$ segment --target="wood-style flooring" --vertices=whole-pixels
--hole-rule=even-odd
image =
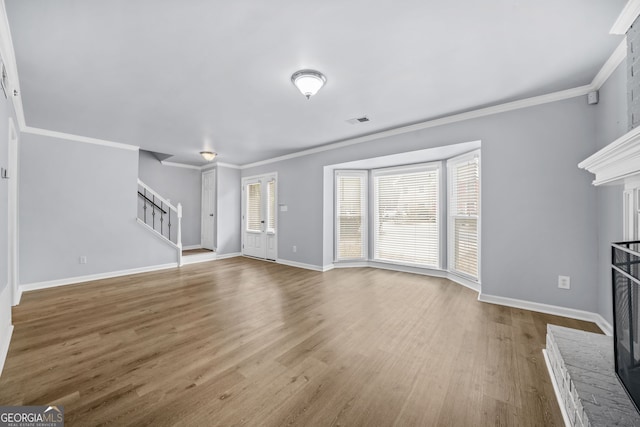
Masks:
[[[449,280],[375,269],[338,269],[321,273],[244,258],[234,258],[155,272],[25,293],[13,312],[15,328],[6,364],[0,380],[0,405],[64,405],[66,426],[103,425],[278,426],[563,426],[562,420],[542,355],[547,323],[600,332],[595,324],[478,302],[476,293]]]

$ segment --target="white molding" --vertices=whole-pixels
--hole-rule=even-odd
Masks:
[[[243,165],[240,169],[246,169],[318,153],[349,146],[382,138],[394,136],[420,130],[501,113],[582,96],[587,94],[593,90],[591,84],[565,90],[506,103],[432,120],[429,120],[411,125],[399,127],[372,134],[345,140],[269,159]]]
[[[348,268],[361,268],[370,267],[370,265],[368,261],[346,261],[342,260],[344,261],[336,261],[335,263],[331,264],[333,268],[337,269]]]
[[[7,284],[0,293],[0,375],[2,372],[9,348],[13,329],[11,315],[12,312],[11,307],[11,296],[12,292]]]
[[[323,272],[323,267],[315,265],[288,260],[280,258],[276,260],[276,263],[292,267],[300,268],[319,272]]]
[[[229,259],[230,258],[238,257],[242,256],[242,253],[238,252],[234,252],[234,253],[221,254],[217,254],[217,260]]]
[[[625,35],[633,23],[640,14],[640,0],[629,0],[618,17],[610,30],[610,34]]]
[[[23,292],[19,285],[18,285],[14,295],[13,296],[12,306],[16,306],[20,304],[21,298]]]
[[[585,169],[596,175],[593,185],[597,186],[605,184],[620,184],[631,177],[640,173],[640,127],[633,129],[589,157],[578,164],[579,168]]]
[[[197,245],[195,245],[183,246],[182,249],[184,251],[200,249],[202,248],[201,244]]]
[[[165,166],[183,168],[198,170],[202,170],[203,166],[197,166],[193,165],[174,162],[169,162],[164,160],[159,162]]]
[[[209,253],[200,253],[191,255],[183,256],[181,266],[217,260],[217,255],[214,251]]]
[[[602,329],[608,336],[611,331],[610,326],[606,327],[608,324],[601,315],[592,312],[564,307],[534,302],[492,295],[485,294],[481,292],[478,296],[478,301],[532,311],[570,318],[585,321],[596,323],[600,327],[601,323],[607,330]]]
[[[594,78],[591,84],[593,91],[598,90],[601,88],[611,75],[624,60],[627,55],[627,40],[625,36],[620,44],[619,44]]]
[[[164,264],[130,269],[82,276],[78,276],[69,278],[47,281],[21,285],[21,290],[25,292],[55,287],[100,280],[155,271],[163,270],[178,267],[178,262]]]
[[[451,272],[447,272],[446,278],[458,284],[468,288],[478,293],[482,292],[481,291],[481,284]]]
[[[389,263],[374,261],[342,261],[331,264],[331,268],[328,270],[335,268],[377,268],[386,270],[402,272],[422,275],[440,278],[445,278],[460,285],[479,293],[481,289],[481,284],[455,274],[445,270],[438,270],[419,267],[407,266]]]
[[[0,332],[2,334],[3,338],[2,342],[0,342],[0,374],[1,376],[9,349],[12,335],[14,328],[14,326],[10,324],[8,328],[5,329],[5,331]]]
[[[31,127],[26,125],[21,127],[21,131],[24,133],[49,137],[54,138],[86,143],[114,148],[134,151],[138,151],[140,147],[131,145],[105,140],[88,137],[43,129]]]
[[[221,162],[208,163],[200,166],[193,165],[181,163],[166,161],[164,160],[160,162],[162,165],[174,167],[193,169],[197,170],[206,171],[210,169],[214,169],[217,167],[222,167],[235,169],[239,169],[243,168],[239,165]]]
[[[595,322],[602,331],[608,336],[613,336],[613,327],[604,317],[599,314],[595,313],[596,318]]]
[[[234,164],[227,163],[221,162],[217,162],[214,164],[214,168],[216,166],[228,168],[237,169],[241,169],[242,167],[242,166]],[[204,170],[204,165],[203,168]]]
[[[564,421],[565,427],[571,427],[571,423],[566,410],[560,389],[557,383],[549,358],[548,354],[546,349],[542,349],[543,356],[549,375],[554,391]]]
[[[172,204],[171,203],[171,202],[163,197],[157,192],[138,178],[137,181],[138,184],[152,194],[157,200],[165,205],[170,209],[176,212],[177,214],[178,208]]]
[[[322,266],[322,272],[325,272],[333,270],[335,267],[336,269],[335,264],[329,264]]]

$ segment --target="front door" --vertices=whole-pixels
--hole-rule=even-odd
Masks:
[[[202,247],[206,249],[215,250],[215,211],[216,207],[215,200],[215,170],[207,171],[202,174],[202,228],[201,243]]]
[[[277,197],[276,190],[276,179],[275,174],[243,179],[243,212],[242,216],[243,232],[243,254],[249,256],[265,259],[275,260],[277,255],[277,234],[276,201]]]

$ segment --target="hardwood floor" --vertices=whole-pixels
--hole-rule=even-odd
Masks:
[[[447,280],[374,269],[343,269],[320,273],[244,258],[234,258],[168,270],[25,293],[13,313],[15,328],[6,364],[0,380],[0,405],[28,405],[63,404],[67,425],[219,425],[280,426],[559,426],[563,424],[542,356],[547,323],[600,332],[595,324],[477,302],[477,293]]]

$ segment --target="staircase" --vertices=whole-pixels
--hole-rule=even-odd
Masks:
[[[138,212],[137,221],[159,238],[176,248],[178,255],[178,265],[183,266],[181,229],[182,215],[182,207],[180,203],[175,206],[170,203],[170,201],[164,198],[139,179],[138,180]]]

